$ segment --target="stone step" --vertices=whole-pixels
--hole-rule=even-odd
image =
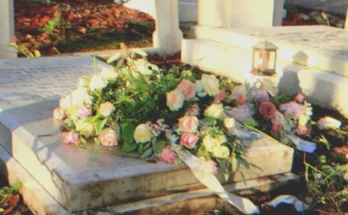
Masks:
[[[348,32],[342,29],[325,26],[294,26],[262,28],[258,27],[218,28],[204,26],[196,26],[192,28],[194,38],[201,39],[211,40],[222,44],[231,45],[251,50],[254,45],[265,40],[272,42],[279,47],[278,53],[278,57],[283,60],[329,72],[335,73],[343,76],[348,77]]]
[[[275,92],[279,92],[294,95],[297,93],[301,93],[305,95],[309,102],[340,111],[346,117],[348,117],[348,101],[346,98],[346,92],[348,92],[348,77],[329,72],[316,69],[311,69],[304,66],[298,65],[283,59],[279,58],[277,62],[277,76],[273,77],[257,77],[265,80],[269,86],[268,88]],[[183,40],[182,45],[182,61],[189,64],[197,66],[205,70],[210,71],[216,74],[221,74],[243,83],[251,78],[256,78],[250,72],[252,68],[252,50],[249,46],[248,39],[245,39],[246,43],[240,40],[240,44],[237,46],[231,45],[237,42],[231,38],[230,44],[225,44],[210,40],[197,39]]]
[[[115,156],[117,149],[107,151],[96,148],[91,151],[81,150],[75,147],[62,144],[59,129],[60,125],[51,119],[52,110],[58,105],[57,97],[62,96],[68,91],[73,90],[79,76],[92,74],[95,67],[99,70],[107,65],[100,62],[94,65],[91,57],[76,57],[65,60],[62,58],[46,58],[47,63],[41,67],[37,67],[38,63],[33,62],[37,59],[27,60],[0,60],[0,65],[11,65],[4,69],[0,66],[0,76],[6,75],[10,78],[1,79],[0,88],[0,143],[5,149],[63,208],[69,212],[98,208],[127,202],[147,199],[204,188],[184,164],[176,165],[169,165],[160,162],[153,164],[137,158]],[[293,158],[293,149],[281,144],[273,142],[267,139],[263,139],[247,146],[247,160],[250,164],[250,168],[244,169],[240,168],[246,180],[273,175],[290,172]],[[241,174],[236,174],[230,181],[242,181]],[[51,65],[64,65],[63,70],[58,66]],[[77,67],[79,63],[84,66]],[[223,177],[220,175],[221,182]]]

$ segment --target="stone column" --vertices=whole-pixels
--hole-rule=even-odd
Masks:
[[[14,7],[13,0],[0,0],[0,53],[0,58],[14,58],[17,56],[16,52],[13,48],[9,46],[10,42],[12,42],[14,38]]]
[[[159,48],[166,54],[173,54],[181,50],[182,33],[179,28],[178,5],[178,0],[155,0],[155,19],[156,29],[153,35],[153,42],[155,48]]]
[[[237,27],[241,26],[250,27],[270,27],[278,25],[281,25],[282,19],[283,8],[284,0],[213,0],[199,0],[198,11],[198,24],[203,26],[222,27]]]
[[[348,0],[346,0],[347,8],[346,13],[345,26],[345,30],[348,30]]]

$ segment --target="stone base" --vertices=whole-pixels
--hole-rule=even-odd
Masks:
[[[230,212],[237,212],[233,207],[226,202],[218,197],[214,197],[214,193],[207,189],[202,189],[191,191],[155,198],[96,209],[97,210],[81,211],[75,214],[83,215],[92,214],[104,215],[108,214],[112,215],[117,214],[151,214],[155,215],[166,214],[202,214],[203,212],[217,208],[223,207]],[[36,181],[34,177],[30,174],[0,145],[0,175],[8,177],[10,184],[20,181],[22,185],[20,192],[23,196],[24,202],[34,214],[41,215],[65,215],[72,214],[67,211]],[[282,186],[288,185],[289,183],[298,181],[298,177],[291,173],[285,173],[261,178],[248,180],[244,182],[238,182],[230,184],[224,186],[227,191],[243,193],[243,195],[250,195],[259,192],[267,192]]]
[[[0,80],[0,143],[25,170],[30,173],[41,186],[69,213],[152,198],[205,188],[184,164],[176,165],[170,165],[163,163],[152,164],[140,159],[116,156],[117,149],[107,150],[98,148],[91,151],[81,150],[73,146],[62,145],[60,135],[59,124],[51,119],[52,111],[58,104],[56,98],[74,89],[79,76],[93,74],[95,69],[100,70],[108,65],[98,62],[95,66],[91,57],[71,57],[67,58],[53,58],[9,60],[0,60],[0,76],[6,78]],[[281,144],[273,142],[267,139],[263,139],[248,144],[246,155],[246,159],[251,165],[245,169],[240,168],[246,180],[284,173],[291,171],[293,155],[293,149]],[[235,182],[243,180],[239,173],[230,179]]]

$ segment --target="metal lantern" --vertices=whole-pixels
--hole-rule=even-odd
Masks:
[[[253,50],[253,54],[252,71],[253,73],[258,74],[268,75],[272,75],[276,73],[276,65],[277,53],[278,47],[273,44],[273,43],[266,41],[254,45]]]

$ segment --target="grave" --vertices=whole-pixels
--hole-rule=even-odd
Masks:
[[[7,172],[11,183],[19,180],[23,185],[22,194],[27,205],[38,214],[70,214],[74,212],[78,212],[107,207],[112,210],[111,214],[128,212],[180,201],[184,202],[190,199],[211,196],[213,193],[204,187],[193,175],[187,166],[182,163],[177,165],[170,165],[160,162],[153,164],[137,158],[116,156],[118,149],[102,150],[93,147],[81,148],[63,145],[60,137],[59,124],[51,118],[52,111],[58,104],[58,99],[75,88],[79,76],[92,74],[96,71],[109,68],[109,65],[98,61],[94,62],[93,57],[66,57],[60,58],[20,59],[13,60],[7,59],[0,60],[0,133],[0,155],[4,162],[2,170]],[[230,182],[225,185],[226,189],[230,191],[249,188],[255,189],[259,186],[269,188],[297,178],[290,173],[293,159],[293,149],[279,143],[273,142],[267,139],[262,139],[251,143],[247,143],[247,161],[252,165],[247,169],[239,168],[244,174],[247,183],[242,183],[242,177],[238,174],[232,177]],[[217,177],[222,181],[222,174]]]
[[[182,45],[182,61],[219,74],[223,74],[241,82],[251,78],[252,47],[258,43],[266,40],[273,43],[278,47],[277,74],[275,77],[267,78],[272,91],[284,93],[293,95],[300,92],[308,98],[309,102],[337,110],[347,117],[348,115],[348,102],[345,98],[345,94],[348,90],[348,55],[346,43],[348,32],[342,29],[324,26],[303,26],[281,27],[241,27],[227,28],[211,26],[201,26],[199,25],[192,28],[193,34],[195,39],[183,40]]]

